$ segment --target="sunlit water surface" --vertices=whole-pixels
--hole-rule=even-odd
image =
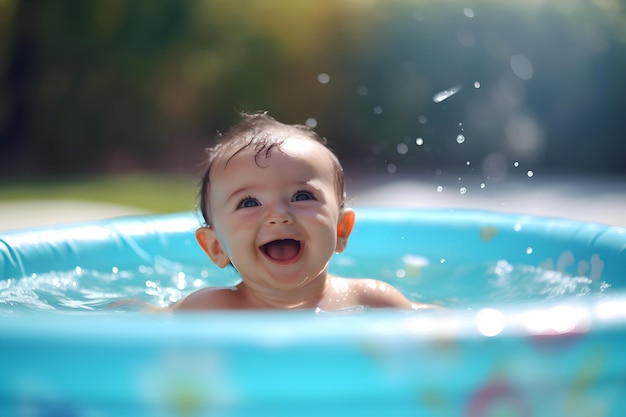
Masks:
[[[451,308],[468,308],[569,298],[601,296],[612,289],[609,283],[584,276],[575,276],[549,269],[521,264],[512,264],[504,260],[458,266],[430,265],[417,259],[412,255],[405,255],[386,262],[384,266],[362,263],[356,265],[351,262],[334,262],[331,266],[331,272],[345,277],[372,277],[387,281],[399,289],[409,298],[416,301],[437,303]],[[18,315],[26,311],[131,311],[141,308],[141,303],[126,303],[127,300],[136,300],[160,307],[170,305],[195,290],[209,286],[226,286],[236,284],[240,279],[233,269],[221,270],[183,265],[163,259],[158,259],[151,265],[144,265],[132,270],[120,270],[115,267],[106,272],[89,270],[78,267],[68,271],[56,271],[0,281],[0,316]]]

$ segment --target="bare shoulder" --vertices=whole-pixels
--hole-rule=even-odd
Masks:
[[[361,279],[356,279],[352,284],[353,288],[358,295],[360,303],[372,307],[386,307],[411,308],[411,303],[401,292],[391,285],[383,281],[372,279],[365,278]]]
[[[238,308],[240,301],[240,299],[237,287],[214,287],[201,289],[192,293],[183,299],[174,304],[171,308],[174,310],[203,310],[226,309]]]
[[[366,278],[360,279],[350,279],[353,290],[358,294],[359,300],[363,305],[379,308],[393,308],[410,309],[414,310],[426,308],[439,308],[436,305],[417,303],[410,300],[400,291],[388,283],[378,280]]]

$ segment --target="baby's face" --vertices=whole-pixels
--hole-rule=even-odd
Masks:
[[[215,161],[210,173],[210,209],[212,224],[221,248],[242,276],[247,285],[261,285],[284,289],[300,287],[320,276],[325,276],[328,263],[337,246],[337,227],[342,215],[335,186],[335,171],[330,152],[322,145],[310,139],[296,135],[288,138],[266,158],[255,160],[254,150],[245,149],[231,158],[223,157]]]

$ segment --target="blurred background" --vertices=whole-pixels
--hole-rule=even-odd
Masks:
[[[485,190],[519,190],[517,197],[534,184],[548,184],[534,204],[545,204],[544,196],[583,183],[582,198],[605,187],[615,213],[624,211],[625,180],[626,7],[621,0],[511,1],[409,0],[80,0],[0,0],[0,203],[62,199],[116,204],[156,213],[193,209],[205,148],[211,145],[217,131],[224,131],[237,120],[237,112],[265,110],[282,122],[307,124],[325,137],[344,163],[354,193],[393,181],[412,181],[423,188],[406,187],[391,194],[369,195],[379,203],[394,205],[394,198],[407,189],[415,199],[420,191],[431,190],[434,197],[477,195]],[[43,207],[18,205],[19,213],[29,207],[41,217]],[[568,211],[556,202],[555,211]],[[12,223],[5,211],[4,225]]]

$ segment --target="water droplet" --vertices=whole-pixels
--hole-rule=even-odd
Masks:
[[[378,115],[382,114],[383,109],[382,108],[381,106],[376,106],[373,108],[373,112]]]
[[[526,250],[526,254],[530,255],[531,254],[533,253],[533,248],[531,247],[527,247]]]
[[[367,95],[368,91],[368,89],[366,86],[362,85],[359,85],[356,90],[357,94],[362,96]]]
[[[319,82],[322,84],[327,84],[330,80],[330,78],[329,74],[325,73],[320,73],[317,78],[318,82]]]
[[[485,183],[481,183],[480,186],[481,189],[483,189],[487,186],[486,185]]]
[[[517,222],[514,226],[514,231],[517,232],[521,231],[522,229],[522,225],[518,223]]]
[[[466,160],[466,166],[470,166],[471,164],[472,163],[468,160],[467,162]]]
[[[418,122],[421,124],[426,124],[428,119],[427,118],[427,117],[423,115],[419,115],[421,116],[418,116]]]
[[[466,194],[467,190],[467,188],[465,187],[461,187],[459,190],[460,194]]]
[[[417,146],[422,146],[424,144],[424,140],[420,137],[416,138],[415,142]]]
[[[511,57],[510,61],[510,65],[513,72],[518,77],[523,80],[529,80],[533,77],[534,69],[532,64],[530,60],[525,56],[520,54],[516,54]]]
[[[118,267],[114,266],[113,268],[112,266],[112,272],[113,274],[117,274],[119,271]]]
[[[317,126],[317,120],[314,118],[308,118],[305,123],[307,127],[314,128]]]
[[[387,165],[386,169],[388,173],[393,174],[397,172],[397,166],[395,164],[391,163]]]
[[[82,273],[82,268],[80,266],[76,266],[75,269],[75,271],[76,275],[80,276]]]
[[[480,82],[476,81],[475,81],[473,85],[475,89],[476,88],[477,89],[481,87],[481,86]]]
[[[513,165],[515,166],[513,167],[518,167],[519,166],[519,162],[517,161],[515,161]]]
[[[396,277],[399,278],[404,278],[406,275],[406,271],[403,269],[398,269],[396,272]]]
[[[442,264],[446,262],[446,259],[445,258],[441,258],[440,261],[441,265]]]
[[[528,170],[530,171],[527,171],[527,175],[529,178],[534,176],[534,172],[532,170]]]
[[[405,155],[408,151],[408,147],[406,143],[399,143],[396,148],[398,153],[402,155]]]
[[[459,134],[458,136],[457,134],[456,141],[457,143],[462,144],[465,140],[465,136],[461,134]]]
[[[178,272],[177,277],[177,283],[176,285],[178,289],[182,291],[183,290],[186,288],[187,284],[186,279],[186,275],[185,273],[181,271],[182,272]]]
[[[464,15],[469,18],[473,18],[475,14],[474,15],[474,11],[470,8],[464,8],[463,11]]]
[[[443,187],[440,185],[438,186],[437,187],[437,192],[441,193],[443,191]]]
[[[454,95],[460,91],[462,87],[461,85],[457,85],[449,89],[441,91],[433,95],[432,99],[435,103],[439,103],[445,100]]]

